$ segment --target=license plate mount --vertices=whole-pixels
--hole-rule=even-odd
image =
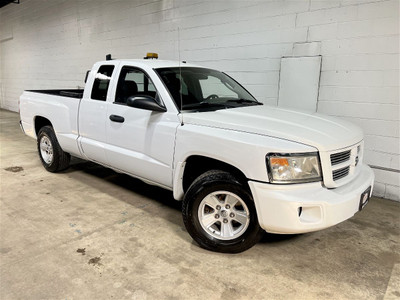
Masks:
[[[366,206],[369,201],[370,197],[371,187],[370,185],[361,195],[360,198],[359,207],[359,211],[360,211]]]

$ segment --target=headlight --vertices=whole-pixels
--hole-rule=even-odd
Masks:
[[[266,158],[267,160],[267,166],[269,177],[271,183],[294,183],[322,181],[318,152],[314,153],[305,153],[283,154],[269,153]]]

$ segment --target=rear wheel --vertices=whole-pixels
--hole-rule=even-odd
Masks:
[[[68,168],[70,160],[70,155],[62,150],[58,142],[53,129],[51,126],[43,126],[39,131],[37,138],[37,144],[39,156],[43,165],[47,171],[52,172],[56,172],[61,171]]]
[[[225,171],[213,170],[205,173],[197,178],[188,189],[183,202],[183,219],[187,230],[194,240],[202,247],[206,249],[218,252],[238,253],[247,250],[259,241],[262,236],[263,232],[259,225],[253,200],[246,188],[231,175]]]

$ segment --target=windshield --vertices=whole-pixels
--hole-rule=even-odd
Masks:
[[[177,107],[181,110],[212,110],[252,105],[261,105],[261,103],[257,102],[253,96],[234,80],[224,73],[211,69],[191,67],[176,67],[172,68],[163,68],[155,69],[169,91]]]

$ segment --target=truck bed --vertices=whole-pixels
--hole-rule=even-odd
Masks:
[[[63,150],[73,155],[78,156],[81,154],[77,144],[78,132],[78,113],[79,107],[83,94],[83,89],[49,89],[47,90],[28,90],[24,91],[20,98],[20,112],[21,124],[26,134],[34,138],[37,136],[37,129],[35,126],[35,121],[38,116],[43,119],[48,120],[51,124],[57,134],[58,141]]]
[[[58,96],[68,97],[72,98],[76,98],[81,99],[83,96],[84,89],[67,89],[59,90],[56,89],[52,90],[28,90],[26,91],[31,92],[47,94]]]

